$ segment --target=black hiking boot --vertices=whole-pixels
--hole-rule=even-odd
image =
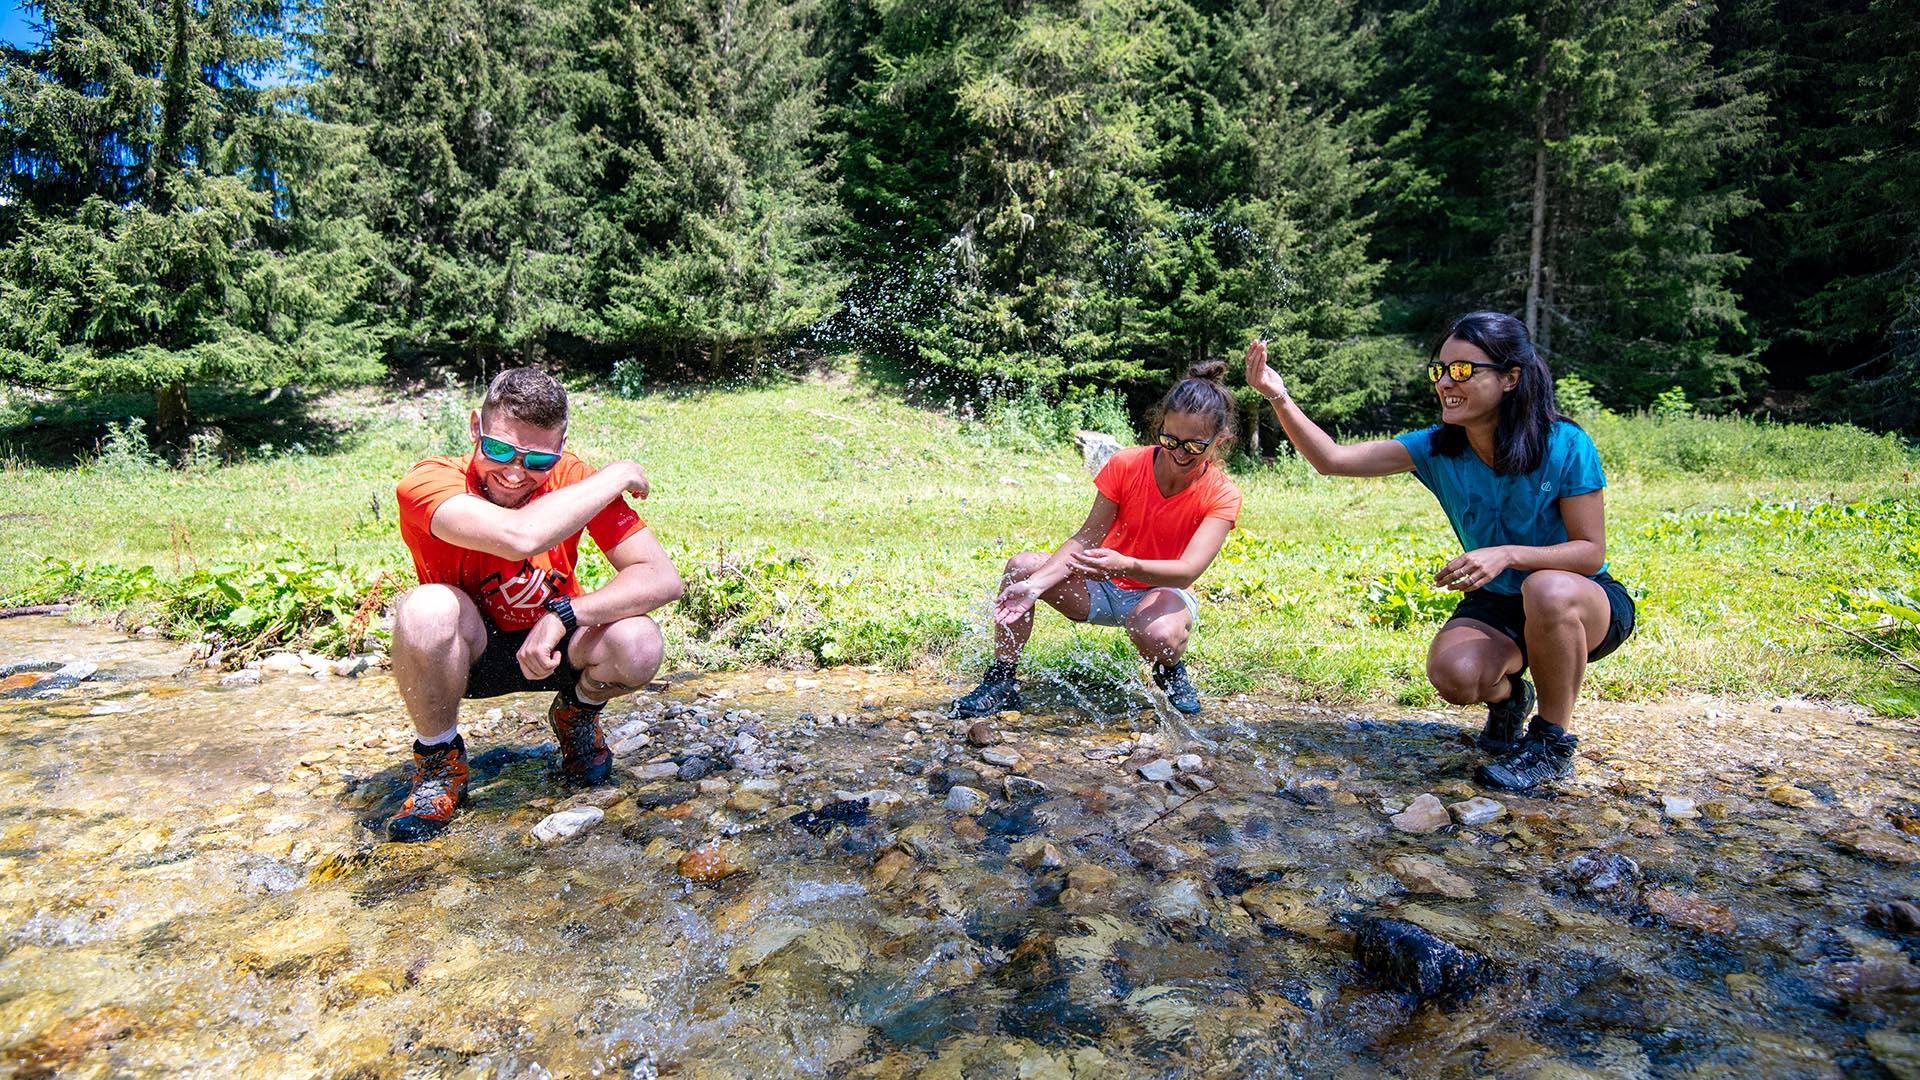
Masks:
[[[1198,713],[1201,709],[1200,694],[1189,678],[1183,660],[1170,666],[1155,663],[1153,670],[1154,683],[1164,691],[1170,704],[1181,713],[1189,715]]]
[[[1531,720],[1525,737],[1518,747],[1500,760],[1480,766],[1475,773],[1476,782],[1484,786],[1509,791],[1522,792],[1571,776],[1574,770],[1574,753],[1578,744],[1577,738],[1535,716]]]
[[[1508,699],[1487,706],[1487,720],[1478,741],[1480,749],[1496,756],[1503,756],[1518,748],[1522,740],[1526,721],[1532,714],[1536,701],[1536,695],[1532,684],[1518,673],[1508,677],[1511,693]]]
[[[397,814],[388,824],[389,838],[397,842],[413,842],[428,839],[444,829],[465,797],[469,771],[463,737],[456,735],[451,742],[429,747],[417,741],[413,745],[414,765],[410,792]]]
[[[974,718],[990,716],[1006,709],[1017,707],[1020,703],[1018,687],[1014,677],[1015,668],[1012,663],[995,661],[987,668],[982,681],[975,689],[954,702],[953,709],[955,715],[964,718]]]

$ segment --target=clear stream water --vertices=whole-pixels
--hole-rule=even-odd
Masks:
[[[180,646],[42,618],[0,622],[0,661],[96,663],[89,679],[55,690],[16,674],[0,719],[0,1070],[14,1075],[907,1077],[1342,1076],[1916,1076],[1920,1058],[1920,938],[1872,905],[1919,899],[1920,747],[1912,725],[1797,702],[1597,708],[1577,780],[1557,799],[1507,798],[1499,821],[1417,835],[1394,827],[1387,811],[1429,791],[1451,804],[1473,794],[1469,712],[1355,712],[1242,696],[1215,701],[1191,728],[1167,724],[1139,695],[1043,689],[1029,714],[999,722],[1015,783],[936,714],[955,688],[927,678],[850,670],[693,675],[613,708],[608,727],[650,738],[627,754],[603,820],[574,838],[543,846],[529,830],[575,794],[556,782],[541,698],[473,703],[463,724],[476,765],[472,803],[443,838],[415,846],[381,844],[378,827],[404,793],[408,731],[390,676],[267,675],[259,686],[224,687]],[[1404,918],[1492,961],[1497,977],[1464,1003],[1419,1002],[1360,970],[1352,933],[1369,916]],[[1613,852],[1636,861],[1641,878],[1608,894],[1583,893],[1567,869],[1579,854]],[[649,760],[693,751],[738,766],[695,781],[634,779]],[[858,793],[869,797],[868,820],[804,830],[786,817]],[[1202,760],[1193,785],[1145,782],[1138,765],[1192,749]],[[709,845],[734,874],[700,883],[681,876],[682,854]],[[939,792],[957,778],[988,796],[976,814],[950,808]]]

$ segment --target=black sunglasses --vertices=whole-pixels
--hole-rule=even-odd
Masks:
[[[1160,447],[1170,452],[1180,450],[1189,455],[1195,456],[1205,453],[1211,445],[1213,440],[1181,439],[1162,430],[1157,437],[1157,442]]]

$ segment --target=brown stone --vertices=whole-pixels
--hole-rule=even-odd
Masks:
[[[996,728],[988,721],[983,719],[976,721],[968,727],[966,737],[969,744],[976,747],[985,747],[1001,742],[1002,737]]]
[[[1664,889],[1653,889],[1646,894],[1645,901],[1649,911],[1664,918],[1671,924],[1704,933],[1730,933],[1735,927],[1735,921],[1727,909],[1708,904],[1698,898]]]
[[[119,1005],[109,1005],[72,1019],[55,1024],[36,1039],[12,1050],[10,1054],[20,1066],[19,1076],[39,1076],[52,1074],[75,1062],[94,1049],[104,1046],[132,1032],[138,1019],[131,1010]]]
[[[873,878],[876,887],[883,889],[892,884],[902,871],[914,864],[912,856],[896,848],[888,850],[875,862],[873,869]]]
[[[1903,864],[1920,862],[1920,845],[1890,833],[1868,827],[1857,827],[1827,834],[1825,839],[1854,854],[1890,863]]]
[[[705,846],[688,851],[677,861],[676,870],[683,877],[689,880],[704,883],[716,881],[740,872],[743,868],[732,861],[725,852],[715,846]]]

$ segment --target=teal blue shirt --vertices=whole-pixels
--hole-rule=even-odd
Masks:
[[[1606,481],[1594,442],[1578,425],[1564,420],[1556,422],[1538,468],[1524,475],[1499,475],[1469,447],[1453,457],[1432,454],[1431,443],[1438,425],[1396,437],[1412,456],[1416,477],[1437,497],[1465,551],[1504,545],[1539,547],[1566,543],[1569,538],[1557,500],[1604,489]],[[1484,587],[1490,592],[1518,595],[1525,573],[1510,568]]]

